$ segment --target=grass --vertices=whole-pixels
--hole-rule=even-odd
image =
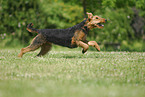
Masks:
[[[39,52],[37,51],[28,53],[23,56],[23,58],[18,58],[17,55],[21,49],[0,49],[0,97],[145,97],[145,52],[102,52],[88,51],[87,54],[81,54],[81,51],[74,51],[70,49],[65,49],[61,48],[64,50],[52,50],[50,53],[43,57],[33,57]]]

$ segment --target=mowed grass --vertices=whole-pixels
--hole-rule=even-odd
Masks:
[[[52,50],[50,53],[43,57],[34,57],[39,51],[27,53],[22,58],[18,58],[17,55],[21,49],[0,49],[0,97],[145,97],[145,52],[103,52],[89,51],[83,55],[80,51],[66,50]]]

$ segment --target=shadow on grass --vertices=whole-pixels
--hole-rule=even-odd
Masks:
[[[72,59],[81,58],[79,59],[84,58],[99,58],[99,56],[93,55],[94,56],[89,56],[85,55],[87,56],[83,55],[77,55],[79,56],[73,55],[63,55],[59,56],[52,56],[50,57],[57,58],[61,58]],[[49,56],[48,55],[48,57],[49,57]]]

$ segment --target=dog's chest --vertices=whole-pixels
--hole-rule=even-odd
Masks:
[[[74,37],[76,41],[85,41],[86,40],[86,36],[87,36],[81,29],[80,31],[76,31],[74,34]]]
[[[77,46],[76,41],[84,41],[85,43],[87,35],[81,30],[79,30],[75,32],[73,37],[72,38],[71,45],[72,47],[76,47]]]

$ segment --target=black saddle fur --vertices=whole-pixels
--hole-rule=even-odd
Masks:
[[[75,25],[72,27],[65,29],[43,29],[37,30],[39,29],[32,28],[31,24],[30,24],[26,27],[32,30],[32,31],[36,31],[43,36],[46,40],[46,41],[59,45],[71,48],[75,48],[73,47],[75,46],[72,47],[71,45],[72,37],[73,37],[75,32],[78,30],[83,30],[82,27],[84,27],[86,20],[85,20],[80,23],[76,25]]]

